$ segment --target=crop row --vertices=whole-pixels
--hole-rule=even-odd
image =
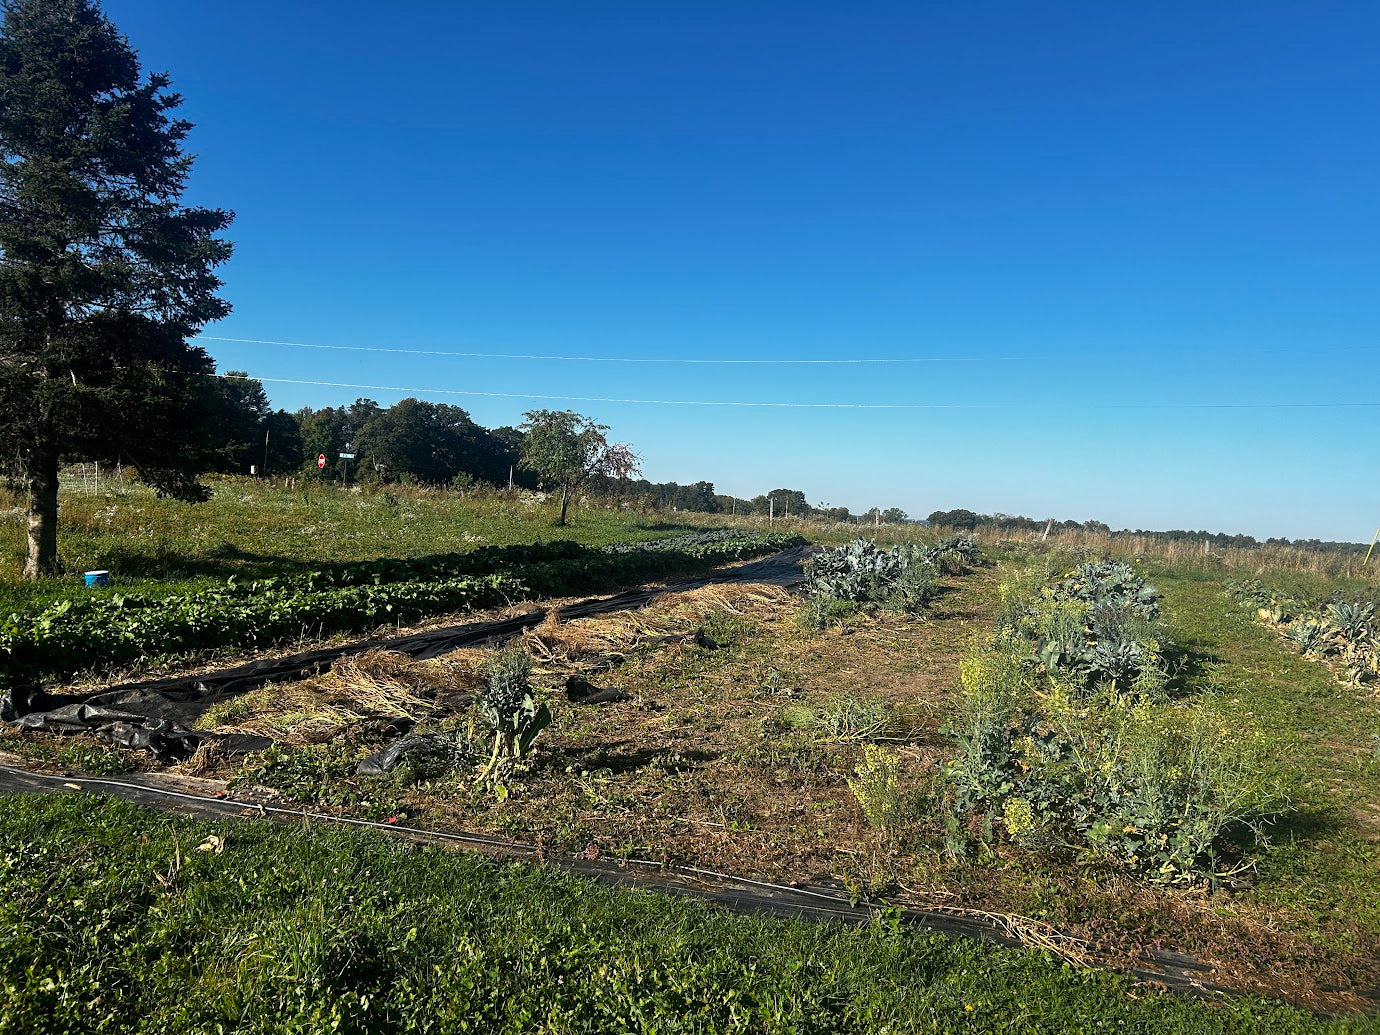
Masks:
[[[84,671],[226,647],[267,646],[295,639],[371,629],[383,624],[408,623],[428,616],[473,610],[531,596],[570,593],[672,574],[772,552],[800,541],[783,535],[729,530],[729,534],[713,533],[660,541],[645,548],[593,549],[566,542],[486,549],[472,553],[414,560],[370,562],[296,576],[225,584],[194,592],[162,596],[118,593],[65,600],[35,613],[12,613],[0,623],[0,669],[16,680],[61,677]]]
[[[1262,762],[1262,737],[1241,716],[1171,696],[1164,651],[1171,646],[1160,616],[1160,595],[1131,565],[1106,560],[1059,573],[1040,567],[1002,587],[1003,608],[996,632],[961,663],[962,692],[955,717],[946,726],[959,751],[942,769],[942,794],[951,811],[946,851],[956,857],[997,839],[1074,864],[1125,870],[1159,882],[1181,884],[1234,878],[1249,869],[1250,834],[1263,845],[1267,825],[1286,805]]]
[[[1380,639],[1374,602],[1336,598],[1323,603],[1311,602],[1296,596],[1277,593],[1258,581],[1231,583],[1227,590],[1238,602],[1254,608],[1257,620],[1277,630],[1304,655],[1327,663],[1345,684],[1356,687],[1380,684]]]

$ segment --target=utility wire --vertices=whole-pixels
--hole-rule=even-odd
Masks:
[[[1047,409],[1047,403],[1038,400],[1023,404],[1007,402],[979,403],[861,403],[839,402],[791,402],[655,399],[561,395],[508,392],[491,392],[434,388],[416,388],[298,379],[275,378],[223,373],[216,373],[216,377],[274,383],[356,389],[412,395],[436,395],[569,402],[586,402],[699,407],[861,410],[972,410],[1011,409],[1023,406]],[[1380,401],[1334,401],[1330,402],[1241,402],[1215,403],[1171,402],[1119,403],[1100,404],[1080,403],[1080,408],[1098,410],[1295,409],[1366,408],[1380,407]]]
[[[466,358],[640,364],[731,365],[851,365],[949,363],[975,363],[985,361],[978,357],[829,358],[819,359],[777,358],[759,358],[615,357],[471,352],[405,348],[321,344],[199,335],[198,340],[249,344],[261,344],[310,349]]]
[[[258,344],[317,350],[482,359],[657,365],[739,365],[786,366],[903,365],[954,363],[986,363],[1049,358],[1046,354],[1028,353],[1021,355],[896,357],[792,358],[625,357],[455,351],[448,350],[375,346],[359,346],[201,335],[195,340],[243,344]],[[1359,345],[1323,347],[1312,352],[1370,352],[1380,346]],[[1292,352],[1297,350],[1281,347],[1251,349],[1252,353]]]

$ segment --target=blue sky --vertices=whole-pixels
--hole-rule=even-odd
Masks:
[[[436,351],[646,359],[892,359],[891,365],[610,363],[354,352],[205,340],[220,366],[266,378],[401,387],[401,392],[266,382],[274,404],[291,409],[414,394],[463,406],[488,427],[519,422],[525,408],[567,406],[595,416],[637,447],[653,480],[705,480],[743,496],[786,485],[828,504],[901,506],[915,515],[952,508],[1106,520],[1116,527],[1180,527],[1365,541],[1380,522],[1379,427],[1380,375],[1380,137],[1374,54],[1380,11],[1373,3],[527,4],[106,0],[105,9],[153,69],[169,70],[196,126],[191,200],[234,209],[236,254],[223,274],[234,314],[206,332],[219,337]],[[909,409],[684,406],[510,398],[501,393],[701,402],[891,404]]]

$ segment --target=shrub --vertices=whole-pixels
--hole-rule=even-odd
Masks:
[[[819,551],[806,565],[805,590],[811,601],[836,601],[854,605],[850,610],[821,604],[806,616],[805,624],[819,628],[835,616],[862,610],[880,608],[914,614],[920,613],[932,603],[939,591],[939,570],[936,566],[934,548],[929,549],[913,544],[902,544],[889,551],[878,548],[874,541],[859,539],[843,546]],[[946,548],[949,554],[960,559],[970,555],[956,548]]]
[[[1083,565],[1071,576],[1052,585],[1035,577],[1004,586],[1002,620],[996,635],[974,647],[960,665],[962,692],[957,713],[944,728],[958,751],[939,771],[939,788],[947,805],[946,846],[950,855],[961,855],[972,837],[988,842],[1004,837],[1027,847],[1069,852],[1077,859],[1113,865],[1163,882],[1180,883],[1238,873],[1244,864],[1231,863],[1233,833],[1247,832],[1263,842],[1269,820],[1285,806],[1278,784],[1264,775],[1262,736],[1238,718],[1221,715],[1204,705],[1172,705],[1166,700],[1158,594],[1125,565]]]

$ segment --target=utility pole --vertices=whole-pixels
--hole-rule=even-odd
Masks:
[[[264,451],[264,460],[261,472],[265,478],[268,474],[268,470],[267,466],[268,462],[269,442],[270,431],[267,428],[265,432]]]
[[[769,523],[774,523],[774,496],[769,496]]]

